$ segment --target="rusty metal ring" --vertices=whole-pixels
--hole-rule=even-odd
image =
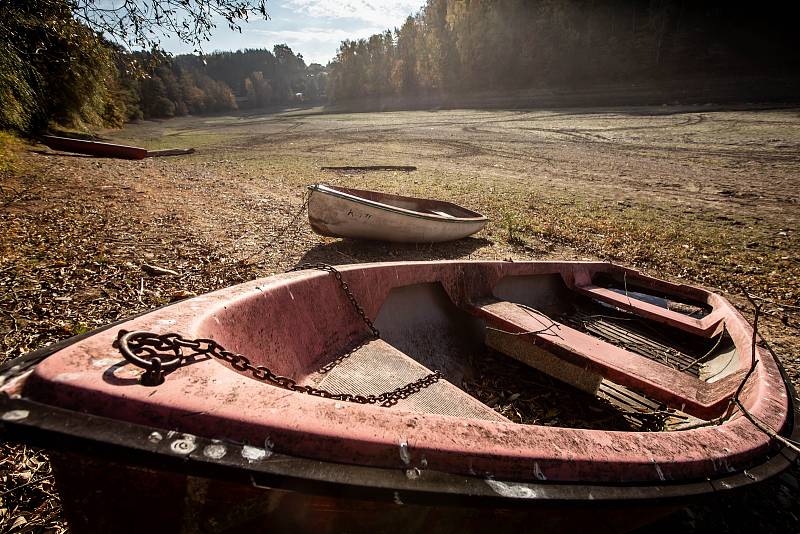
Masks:
[[[148,371],[162,371],[167,372],[175,369],[180,366],[183,357],[182,352],[179,346],[172,347],[176,355],[173,359],[162,362],[155,362],[142,358],[133,352],[128,344],[137,337],[153,337],[152,333],[141,331],[134,331],[126,333],[119,338],[118,343],[119,350],[126,360],[135,365]]]

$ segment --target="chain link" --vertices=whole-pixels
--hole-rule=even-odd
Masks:
[[[307,208],[314,190],[310,188],[301,206],[294,214],[287,225],[271,240],[273,244],[277,243],[290,229],[294,229],[296,233],[298,227],[297,222],[299,218]],[[248,265],[256,265],[263,261],[263,257],[257,261],[252,261],[252,260],[264,254],[267,249],[265,248],[256,251],[249,256],[241,260],[242,263]],[[243,239],[246,234],[238,239]]]
[[[304,263],[286,272],[293,272],[302,270],[313,269],[321,270],[333,274],[348,299],[351,303],[357,313],[370,330],[375,338],[380,338],[379,332],[355,298],[347,283],[343,278],[341,272],[331,265],[324,263]]]
[[[376,395],[357,395],[346,393],[334,393],[308,385],[300,385],[292,378],[275,374],[268,367],[255,365],[244,355],[227,351],[216,341],[206,338],[188,339],[176,333],[157,334],[150,332],[129,332],[120,329],[116,343],[120,351],[128,361],[146,370],[142,378],[142,384],[157,385],[164,381],[164,374],[178,367],[193,357],[206,355],[223,361],[239,372],[248,373],[255,379],[288,390],[334,400],[364,404],[378,404],[384,407],[389,407],[440,380],[442,376],[438,370],[396,389]],[[307,263],[292,269],[288,272],[309,269],[319,269],[333,274],[357,313],[377,340],[380,336],[379,332],[362,308],[337,269],[325,263]],[[364,342],[322,367],[319,372],[325,374],[367,342]],[[183,352],[184,347],[193,353],[187,357]]]
[[[170,370],[161,361],[161,355],[168,355],[174,358],[177,353],[183,364],[188,358],[207,355],[223,361],[239,372],[248,373],[255,379],[284,389],[329,399],[364,404],[378,404],[384,407],[389,407],[438,381],[442,376],[440,372],[436,371],[396,389],[376,395],[357,395],[346,393],[333,393],[326,390],[307,385],[300,385],[292,378],[275,374],[268,367],[255,365],[244,355],[227,351],[213,339],[187,339],[176,333],[157,334],[149,332],[129,332],[120,330],[117,341],[119,349],[126,358],[136,365],[145,368],[149,377],[142,382],[155,386],[163,381],[163,372]],[[192,350],[192,354],[187,357],[181,352],[184,347]],[[128,354],[133,354],[136,359],[129,359]],[[141,358],[145,353],[150,359]]]

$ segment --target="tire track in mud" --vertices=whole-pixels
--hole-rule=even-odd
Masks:
[[[778,153],[767,150],[755,151],[750,147],[740,149],[736,148],[689,146],[672,146],[636,144],[594,136],[587,132],[563,129],[547,129],[541,128],[534,131],[560,134],[569,138],[558,142],[566,141],[581,147],[591,148],[591,143],[603,144],[603,153],[612,152],[610,158],[618,158],[621,152],[629,156],[632,149],[637,151],[638,155],[645,157],[653,157],[659,160],[704,160],[709,156],[755,160],[763,160],[773,162],[777,159],[794,159],[795,155],[791,153]],[[794,203],[790,198],[765,191],[757,193],[741,192],[742,197],[734,200],[720,193],[724,188],[723,184],[706,184],[703,188],[707,191],[697,191],[687,190],[679,183],[643,184],[640,179],[624,180],[631,188],[644,192],[649,189],[668,191],[673,198],[680,199],[690,204],[698,202],[708,204],[748,207],[755,205],[773,207],[777,204]],[[659,128],[695,126],[706,121],[707,117],[699,114],[670,125],[664,125]],[[466,126],[461,129],[466,133],[498,136],[503,132],[478,128],[473,126]],[[653,129],[652,125],[630,128],[633,129]],[[680,153],[678,159],[672,154]],[[517,154],[518,159],[526,159]],[[491,150],[484,150],[487,154]]]
[[[390,134],[407,133],[419,128],[457,127],[461,124],[461,131],[472,134],[502,135],[521,130],[548,133],[553,133],[582,140],[597,140],[607,142],[615,142],[596,132],[610,131],[643,130],[664,129],[668,128],[697,125],[704,120],[702,116],[690,117],[680,123],[659,126],[653,125],[588,129],[549,128],[503,128],[502,124],[514,122],[531,121],[531,115],[538,115],[539,111],[522,112],[523,117],[504,117],[491,120],[479,119],[472,119],[468,121],[461,121],[456,118],[444,121],[421,121],[411,122],[385,127],[359,123],[346,126],[324,127],[304,131],[301,138],[322,134],[327,135],[349,135],[363,128],[368,129],[376,136],[386,136]],[[287,138],[278,141],[272,140],[264,140],[265,135],[253,139],[253,144],[272,144],[286,140],[297,140],[297,137]],[[555,116],[566,116],[585,117],[585,114],[567,113],[532,118],[537,121],[544,120],[550,120]],[[268,135],[286,135],[301,123],[296,123],[294,127],[282,131],[272,132]],[[501,125],[499,129],[484,129],[479,126],[491,124]],[[606,117],[610,119],[631,120],[627,117]]]
[[[467,142],[451,140],[425,139],[407,139],[405,143],[410,145],[421,144],[432,146],[439,146],[451,149],[451,153],[442,155],[436,155],[433,157],[460,158],[469,157],[479,155],[484,149]],[[385,142],[385,140],[371,137],[369,138],[358,138],[342,139],[332,142],[309,146],[306,150],[314,152],[338,152],[340,148],[350,145],[373,145]]]
[[[581,144],[586,142],[602,144],[604,151],[608,150],[629,153],[633,149],[644,155],[653,155],[661,152],[672,153],[680,153],[685,157],[691,158],[722,157],[735,160],[766,161],[774,162],[776,160],[791,162],[800,160],[800,150],[794,149],[754,150],[751,146],[739,145],[734,145],[730,148],[723,147],[705,146],[699,142],[690,142],[685,146],[667,145],[656,142],[649,144],[627,141],[623,139],[612,139],[584,130],[535,128],[517,128],[521,130],[564,136],[563,139],[549,141],[550,143],[569,142]],[[463,131],[470,133],[478,133],[497,136],[503,134],[497,131],[477,129],[465,127]],[[652,127],[632,127],[629,128],[605,129],[600,131],[652,130]],[[704,121],[698,121],[679,123],[673,127],[692,126],[699,124]],[[663,126],[667,128],[673,126]]]
[[[608,139],[598,134],[593,134],[583,130],[561,129],[533,128],[516,128],[518,130],[548,134],[554,134],[563,136],[568,138],[568,140],[587,141],[593,142],[597,141],[604,142],[608,142]]]
[[[598,132],[649,130],[658,130],[698,125],[704,121],[705,117],[701,115],[687,117],[684,121],[671,124],[661,125],[626,126],[594,128],[551,128],[517,127],[509,128],[513,131],[537,132],[546,134],[550,133],[581,141],[597,141],[609,143],[617,143],[621,141],[610,139]],[[466,133],[477,133],[491,135],[502,135],[504,129],[493,130],[483,129],[473,126],[465,126],[461,129]],[[496,123],[523,121],[526,119],[513,119],[508,121],[492,121]],[[615,117],[616,120],[631,120],[626,117]]]
[[[782,165],[800,160],[800,150],[756,148],[752,145],[719,146],[689,139],[679,133],[705,123],[724,127],[732,120],[705,113],[649,114],[641,118],[646,124],[635,124],[636,116],[601,113],[567,113],[542,115],[539,110],[491,117],[471,114],[464,120],[459,114],[409,122],[402,122],[402,117],[391,117],[388,125],[376,115],[374,124],[364,121],[282,119],[269,122],[263,134],[239,138],[227,147],[260,152],[270,146],[277,151],[340,158],[385,156],[399,160],[413,158],[433,164],[438,160],[460,160],[477,170],[497,159],[508,161],[505,170],[526,174],[531,164],[547,164],[548,172],[577,167],[589,169],[601,161],[607,177],[590,174],[572,177],[580,181],[603,183],[610,187],[658,192],[690,204],[725,203],[729,206],[771,206],[792,201],[777,186],[758,192],[759,198],[751,197],[750,187],[736,188],[737,193],[751,198],[732,198],[719,193],[728,189],[729,180],[740,180],[725,172],[712,174],[710,181],[702,183],[700,190],[687,188],[679,181],[673,181],[668,175],[682,172],[680,168],[654,166],[655,173],[664,177],[664,183],[655,183],[648,178],[650,170],[631,177],[617,175],[613,159],[637,157],[656,165],[679,163],[707,166],[769,163]],[[607,127],[571,128],[566,124],[548,128],[543,122],[564,119],[569,117],[599,121]],[[603,132],[668,132],[649,142],[605,137]],[[542,127],[526,127],[525,122],[540,123]],[[700,135],[710,137],[705,126]],[[437,130],[425,136],[429,127]],[[525,132],[540,134],[529,137]]]
[[[500,157],[505,159],[516,160],[529,163],[533,160],[547,161],[548,163],[553,162],[553,159],[538,154],[526,153],[502,149],[498,148],[466,141],[446,140],[441,139],[421,140],[415,140],[424,144],[438,145],[451,147],[459,151],[449,157],[458,158],[477,157],[486,155]]]

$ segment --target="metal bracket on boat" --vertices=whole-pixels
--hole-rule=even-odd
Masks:
[[[127,361],[145,370],[140,379],[142,385],[151,386],[157,386],[164,382],[165,373],[169,372],[179,367],[184,359],[180,344],[174,342],[178,334],[167,334],[163,336],[155,336],[148,332],[128,332],[124,330],[120,330],[117,341],[118,349]],[[175,357],[162,362],[163,355],[171,352]],[[148,359],[142,358],[143,354],[147,355]]]

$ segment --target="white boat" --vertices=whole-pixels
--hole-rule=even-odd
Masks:
[[[416,198],[322,184],[309,185],[308,215],[310,224],[315,233],[325,236],[413,243],[428,243],[450,241],[466,237],[480,231],[489,220],[482,215],[449,202]]]

